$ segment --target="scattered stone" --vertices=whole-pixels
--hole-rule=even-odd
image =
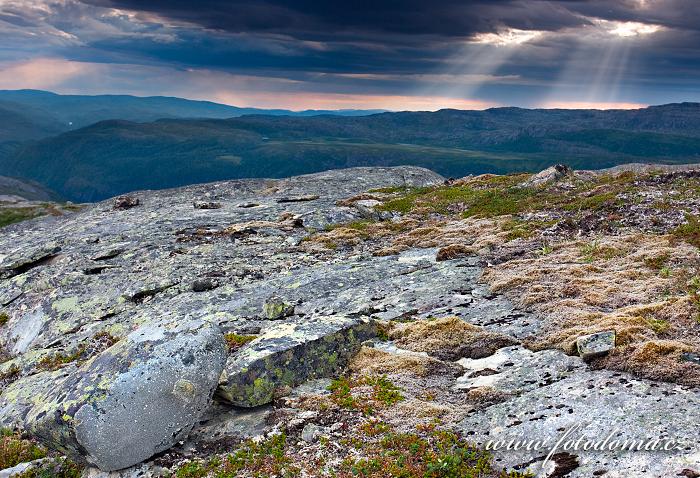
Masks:
[[[356,353],[364,341],[377,335],[377,325],[372,321],[336,316],[325,316],[298,323],[286,323],[267,329],[262,336],[249,343],[247,347],[229,358],[217,393],[222,398],[235,406],[246,407],[253,407],[270,403],[281,388],[297,386],[308,380],[332,376],[338,373]]]
[[[253,202],[247,202],[243,203],[239,203],[236,207],[241,208],[252,208],[260,206],[260,204]]]
[[[191,288],[193,292],[203,292],[215,289],[217,286],[211,279],[205,278],[197,279],[192,283]]]
[[[375,199],[363,199],[352,202],[352,204],[362,218],[370,220],[382,220],[386,218],[391,216],[391,213],[386,211],[379,211],[374,208],[382,204],[381,202]]]
[[[210,201],[194,201],[192,206],[196,209],[202,209],[206,210],[213,209],[218,209],[222,208],[222,204],[218,202]]]
[[[285,203],[306,202],[316,200],[320,198],[320,195],[310,194],[308,195],[292,196],[279,198],[276,203]]]
[[[580,357],[586,360],[605,355],[615,348],[616,335],[615,331],[605,331],[597,333],[583,336],[578,338],[576,342],[577,350]]]
[[[269,320],[279,320],[293,315],[295,310],[295,305],[286,303],[281,297],[273,296],[266,300],[263,306],[263,316]]]
[[[327,428],[319,426],[313,423],[307,423],[304,427],[301,433],[301,439],[308,443],[313,443],[322,435],[327,432]]]
[[[677,476],[683,476],[687,478],[700,478],[700,472],[694,471],[696,470],[686,468],[681,471]]]
[[[567,165],[557,164],[546,169],[534,175],[520,186],[522,187],[537,188],[560,180],[567,176],[572,174],[572,170]]]
[[[96,466],[105,471],[119,470],[138,463],[182,440],[199,420],[209,405],[228,354],[222,333],[217,326],[204,320],[180,319],[173,321],[169,319],[144,325],[113,346],[80,366],[72,365],[54,372],[44,372],[16,381],[4,391],[0,403],[0,425],[26,430],[50,448],[67,454],[75,460]]]
[[[140,201],[139,199],[128,195],[122,195],[124,196],[119,196],[114,199],[113,209],[118,210],[123,210],[130,209],[139,205]]]

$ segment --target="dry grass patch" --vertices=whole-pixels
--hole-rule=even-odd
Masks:
[[[490,332],[480,327],[469,324],[456,317],[449,317],[432,320],[426,320],[403,324],[398,324],[390,330],[389,337],[398,347],[417,352],[424,352],[441,360],[454,361],[464,357],[473,358],[482,358],[492,355],[498,349],[518,343],[514,338],[498,333]]]
[[[443,221],[435,221],[427,225],[410,230],[393,238],[392,245],[397,246],[425,248],[454,246],[466,246],[475,252],[481,249],[488,249],[502,244],[507,241],[508,232],[503,230],[501,226],[506,219],[483,219],[469,218],[463,220],[447,222]]]
[[[593,241],[562,243],[548,255],[509,261],[487,269],[482,277],[495,291],[505,293],[521,306],[536,311],[544,320],[542,332],[527,344],[534,349],[557,348],[574,354],[576,339],[583,335],[608,330],[616,330],[618,350],[603,363],[610,368],[632,372],[640,376],[692,384],[700,379],[700,368],[679,360],[681,351],[699,350],[697,344],[700,337],[700,325],[697,321],[698,308],[688,293],[688,277],[694,277],[700,263],[700,252],[689,244],[678,243],[668,236],[637,235],[603,236]],[[662,349],[653,345],[663,344]],[[670,272],[661,274],[662,269]]]
[[[472,247],[459,244],[451,244],[451,245],[443,247],[439,249],[436,255],[436,262],[444,261],[458,258],[463,257],[474,254],[474,250]]]
[[[380,375],[392,375],[402,373],[410,373],[419,377],[426,377],[438,374],[442,374],[455,376],[463,371],[458,365],[443,362],[434,358],[415,355],[402,355],[387,352],[368,347],[362,347],[358,353],[349,364],[349,370],[354,373],[360,374],[364,373]]]
[[[694,350],[690,345],[674,340],[651,340],[632,344],[614,351],[611,355],[600,360],[600,365],[612,369],[626,371],[650,379],[676,382],[695,387],[700,387],[700,374],[698,365],[681,360],[681,354]]]

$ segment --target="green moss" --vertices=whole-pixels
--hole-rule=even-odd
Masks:
[[[227,333],[224,337],[228,346],[230,351],[234,351],[239,349],[256,338],[256,336],[252,335],[241,335],[234,333]]]
[[[562,205],[562,209],[569,211],[595,211],[619,204],[618,196],[618,192],[606,192],[604,193],[596,194],[591,196],[587,196],[574,198],[571,202]]]
[[[10,317],[6,312],[2,311],[1,313],[0,311],[0,326],[4,326],[5,325],[9,322],[10,318]]]
[[[518,219],[511,219],[502,224],[501,229],[508,233],[506,237],[507,241],[511,241],[517,239],[523,238],[524,239],[528,238],[532,236],[534,232],[533,228],[525,221]]]
[[[608,260],[622,256],[624,252],[615,248],[607,246],[601,246],[596,240],[583,245],[581,249],[581,254],[585,262],[593,262],[596,260]]]
[[[639,200],[637,181],[642,177],[632,173],[615,176],[601,176],[590,180],[570,179],[567,188],[547,187],[533,189],[521,186],[530,175],[520,174],[478,177],[463,181],[458,184],[408,190],[401,196],[384,203],[379,209],[387,210],[404,214],[420,212],[420,213],[450,215],[459,214],[463,217],[489,217],[510,216],[554,210],[571,212],[574,221],[578,215],[592,211],[603,211]],[[532,221],[526,228],[516,224],[510,224],[508,239],[527,238],[553,223]]]

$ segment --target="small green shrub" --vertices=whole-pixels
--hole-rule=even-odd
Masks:
[[[365,379],[364,383],[373,387],[373,394],[372,398],[382,403],[386,406],[390,406],[405,399],[400,392],[401,389],[388,380],[385,376],[379,376],[377,377],[369,377]]]
[[[3,428],[0,432],[0,469],[10,468],[20,463],[32,461],[46,456],[46,450],[41,447],[33,441],[21,438],[19,434]]]

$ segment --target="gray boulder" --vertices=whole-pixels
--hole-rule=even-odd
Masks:
[[[15,382],[4,391],[0,400],[0,425],[20,428],[35,436],[48,447],[68,455],[78,461],[96,466],[105,471],[118,470],[138,463],[168,448],[185,437],[207,409],[226,360],[226,345],[219,327],[205,320],[169,319],[144,325],[110,348],[79,366],[72,365],[54,372],[43,372]]]
[[[376,336],[377,328],[374,321],[336,316],[328,316],[311,319],[300,323],[284,323],[270,328],[261,336],[229,358],[217,394],[231,404],[243,407],[253,407],[272,402],[277,390],[299,385],[311,379],[329,377],[339,372],[359,349],[362,342]]]
[[[578,337],[576,343],[579,356],[585,360],[587,360],[604,355],[611,351],[615,348],[616,336],[615,331],[606,331]]]

